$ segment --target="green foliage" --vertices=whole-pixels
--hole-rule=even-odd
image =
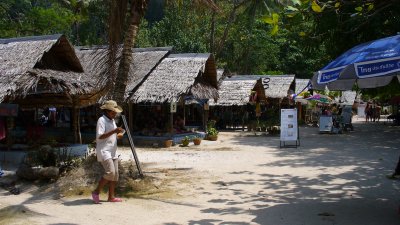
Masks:
[[[214,136],[218,135],[219,131],[215,128],[211,128],[207,129],[207,135],[210,136]]]
[[[63,7],[56,1],[51,1],[46,3],[26,0],[25,1],[11,0],[6,0],[0,4],[0,15],[2,15],[0,22],[0,37],[9,37],[26,36],[50,34],[60,33],[69,34],[71,31],[71,26],[74,20],[74,16],[71,10]]]
[[[217,136],[219,132],[215,127],[216,121],[214,120],[209,120],[207,124],[206,134],[209,136]]]
[[[307,0],[293,6],[294,10],[287,8],[285,12],[286,18],[284,25],[290,27],[291,32],[299,28],[303,27],[303,39],[307,41],[310,47],[315,49],[321,46],[325,47],[325,55],[322,59],[324,65],[345,51],[358,44],[372,40],[396,34],[400,25],[399,13],[400,5],[397,1],[380,1],[376,0],[370,1],[346,1],[345,3],[340,1],[323,1]],[[311,25],[306,27],[303,25]]]
[[[190,142],[190,137],[188,136],[186,136],[181,140],[182,146],[188,146]]]
[[[209,24],[210,14],[203,10],[202,13],[195,11],[189,2],[184,1],[182,6],[177,6],[171,5],[166,8],[164,19],[158,22],[153,23],[151,26],[147,23],[142,23],[139,32],[139,38],[136,44],[137,47],[164,46],[173,46],[175,51],[179,53],[195,52],[207,52],[208,32],[209,34],[208,26],[204,26],[204,24]],[[147,40],[142,40],[143,36],[147,38]]]
[[[368,100],[369,99],[375,99],[379,102],[383,103],[387,103],[389,100],[396,96],[400,96],[400,85],[397,79],[395,77],[390,84],[384,87],[377,88],[371,89],[363,89],[362,88],[361,93],[364,99]]]
[[[301,78],[310,78],[312,74],[341,53],[359,43],[395,34],[400,26],[400,4],[396,1],[355,1],[351,2],[303,0],[285,1],[286,5],[275,4],[277,1],[264,0],[260,1],[250,0],[246,1],[217,1],[219,11],[212,18],[213,12],[204,8],[194,7],[192,1],[170,1],[166,6],[159,4],[157,9],[150,12],[158,15],[147,15],[151,20],[149,24],[145,19],[140,25],[139,33],[135,47],[173,46],[176,53],[190,52],[197,53],[210,52],[216,54],[217,67],[224,68],[230,72],[240,74],[294,74]],[[109,9],[107,0],[67,0],[63,1],[53,0],[40,1],[34,0],[1,0],[0,5],[0,37],[3,38],[60,33],[67,34],[74,45],[102,45],[107,43],[107,21]],[[211,25],[214,20],[214,38],[211,38]],[[163,12],[158,8],[165,7]]]

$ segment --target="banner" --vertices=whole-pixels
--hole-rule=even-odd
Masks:
[[[373,77],[382,76],[400,71],[400,57],[396,57],[398,58],[390,59],[391,60],[385,59],[372,61],[357,63],[354,64],[356,69],[356,73],[359,78]]]

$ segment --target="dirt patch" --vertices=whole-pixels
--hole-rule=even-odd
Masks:
[[[25,223],[27,225],[32,224],[29,220],[30,217],[37,216],[44,216],[44,214],[37,213],[30,210],[26,207],[22,205],[16,205],[14,206],[10,206],[0,209],[0,224],[15,224],[16,221],[21,221],[18,224],[24,225]]]
[[[129,160],[130,161],[120,161],[120,179],[117,185],[116,191],[119,196],[131,198],[179,198],[184,193],[186,188],[190,186],[200,178],[187,168],[165,168],[161,169],[153,168],[143,168],[146,173],[144,178],[139,178],[139,176],[135,163]],[[103,169],[96,159],[91,156],[83,162],[82,166],[76,168],[59,178],[56,184],[60,192],[60,196],[72,196],[85,195],[90,196],[90,194],[95,188],[99,179],[102,175]]]

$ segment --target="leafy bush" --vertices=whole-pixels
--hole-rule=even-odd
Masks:
[[[210,136],[214,136],[218,135],[219,131],[215,128],[209,128],[207,131],[207,135]]]
[[[208,136],[214,136],[218,135],[219,132],[218,131],[215,127],[216,121],[214,120],[210,120],[209,122],[208,120],[206,132]]]

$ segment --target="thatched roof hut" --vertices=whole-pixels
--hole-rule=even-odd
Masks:
[[[306,88],[308,85],[310,81],[309,79],[297,79],[296,77],[295,82],[295,94],[300,94],[301,91],[306,90],[307,90]]]
[[[51,105],[55,106],[59,105],[66,106],[77,104],[76,96],[89,93],[92,86],[84,80],[82,65],[76,55],[74,49],[64,35],[51,35],[47,36],[31,37],[5,39],[0,39],[0,85],[0,101],[17,103],[26,106],[36,106]]]
[[[214,58],[212,54],[172,54],[163,59],[160,64],[156,67],[131,96],[129,100],[135,103],[146,102],[158,103],[171,102],[177,102],[182,96],[189,95],[199,99],[218,98],[217,85],[217,73]]]
[[[292,93],[294,93],[295,85],[294,78],[296,77],[293,75],[262,75],[262,81],[264,85],[265,90],[265,94],[267,98],[272,98],[281,99],[287,97]]]
[[[156,66],[172,49],[171,47],[159,47],[157,48],[135,48],[133,54],[133,61],[130,70],[125,95],[126,99],[135,89],[137,89],[140,83],[144,81],[144,80]],[[107,63],[107,50],[103,47],[94,47],[90,48],[84,47],[76,48],[76,53],[78,57],[81,62],[87,76],[95,84],[99,84],[98,79],[101,78],[101,74],[106,71]],[[118,61],[119,57],[118,55],[117,59]],[[104,99],[100,99],[101,102]]]
[[[221,106],[244,105],[248,104],[250,95],[253,90],[257,92],[257,96],[262,100],[265,100],[265,90],[262,83],[262,78],[259,76],[253,76],[249,75],[247,76],[239,75],[234,76],[223,79],[219,87],[219,98],[216,102],[210,99],[210,105],[212,106],[216,105]]]

